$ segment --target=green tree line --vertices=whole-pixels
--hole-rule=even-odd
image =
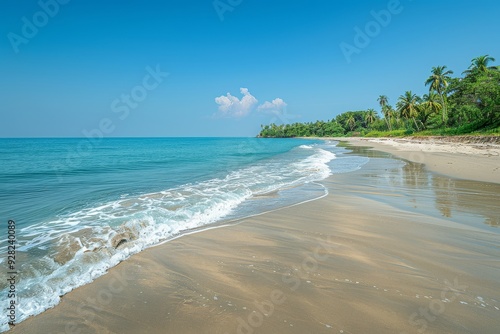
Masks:
[[[416,133],[420,135],[433,134],[445,135],[462,134],[474,132],[499,134],[500,125],[500,66],[493,66],[494,58],[487,55],[473,58],[468,69],[463,72],[461,77],[452,77],[453,72],[445,66],[437,66],[432,68],[430,75],[424,83],[429,90],[427,94],[419,97],[410,90],[399,96],[394,107],[389,103],[389,98],[385,95],[380,95],[377,100],[381,115],[374,109],[344,112],[329,120],[304,123],[262,125],[259,137],[302,137],[351,136],[410,135]]]

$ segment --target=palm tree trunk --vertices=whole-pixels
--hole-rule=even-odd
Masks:
[[[419,131],[419,127],[418,126],[415,118],[413,116],[413,120],[416,127],[417,131]]]
[[[444,125],[447,125],[445,124],[446,120],[445,122],[445,117],[447,113],[447,111],[445,103],[442,92],[440,92],[440,95],[443,107],[442,120]]]
[[[389,131],[390,131],[390,128],[389,123],[386,117],[385,116],[385,120]]]

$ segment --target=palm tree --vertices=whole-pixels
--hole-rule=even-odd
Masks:
[[[435,113],[437,113],[442,110],[443,106],[438,100],[438,98],[437,94],[430,92],[429,94],[425,94],[423,97],[423,102],[420,103],[421,109],[420,117],[423,125],[425,127],[428,117]]]
[[[348,117],[347,122],[347,123],[350,127],[352,132],[356,123],[354,116],[352,114]]]
[[[434,113],[435,113],[439,112],[442,108],[443,107],[438,100],[438,96],[434,93],[430,92],[429,94],[424,94],[421,105],[426,108],[427,108]]]
[[[483,55],[472,59],[471,64],[468,70],[467,70],[462,73],[468,75],[477,72],[484,73],[490,70],[498,70],[500,69],[496,66],[488,66],[490,62],[494,62],[495,58],[491,57],[488,55]]]
[[[378,101],[380,106],[381,106],[382,112],[384,116],[386,123],[388,127],[389,131],[391,131],[390,119],[388,119],[387,114],[387,110],[386,110],[388,103],[388,97],[385,95],[380,95],[378,99],[376,100]]]
[[[448,81],[451,79],[449,75],[453,74],[454,71],[446,70],[446,66],[436,66],[438,67],[433,67],[431,71],[432,75],[426,80],[425,85],[429,85],[429,91],[433,90],[437,92],[441,98],[442,106],[443,106],[442,113],[442,120],[444,125],[447,113],[445,100],[443,95],[448,85]]]
[[[401,116],[407,119],[412,118],[416,128],[419,132],[419,128],[416,121],[416,117],[418,117],[420,109],[419,103],[420,99],[416,94],[414,94],[410,91],[406,91],[405,94],[400,96],[397,103],[397,109]]]
[[[365,117],[365,121],[367,125],[371,125],[376,119],[377,118],[377,114],[375,110],[373,109],[368,109],[366,112]]]
[[[376,100],[378,101],[380,106],[381,106],[381,108],[385,107],[388,103],[388,97],[385,95],[380,95],[378,99]]]
[[[394,111],[392,107],[393,106],[387,105],[384,106],[382,112],[386,121],[389,131],[392,131],[392,118],[394,115]]]

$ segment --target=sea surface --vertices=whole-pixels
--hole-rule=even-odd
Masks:
[[[7,259],[7,223],[10,219],[16,222],[16,258],[15,269],[18,273],[16,285],[17,323],[59,303],[61,296],[82,285],[90,282],[133,254],[193,230],[233,223],[239,219],[325,196],[327,189],[318,183],[333,173],[346,173],[361,168],[370,158],[346,154],[348,150],[336,146],[337,142],[293,139],[225,138],[118,138],[90,139],[74,138],[70,139],[0,139],[0,217],[2,221],[0,235],[1,259],[0,283],[2,310],[8,306]],[[1,316],[0,331],[8,330],[7,317]]]

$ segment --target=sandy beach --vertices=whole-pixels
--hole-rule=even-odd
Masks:
[[[321,182],[330,193],[320,199],[242,220],[232,225],[186,235],[142,252],[119,264],[102,277],[65,295],[56,307],[16,325],[8,333],[320,333],[497,333],[500,325],[500,157],[497,144],[479,148],[473,144],[459,144],[461,148],[453,150],[453,144],[408,142],[381,140],[371,141],[350,139],[341,145],[349,145],[355,154],[370,156],[370,162],[355,172],[333,175]]]

